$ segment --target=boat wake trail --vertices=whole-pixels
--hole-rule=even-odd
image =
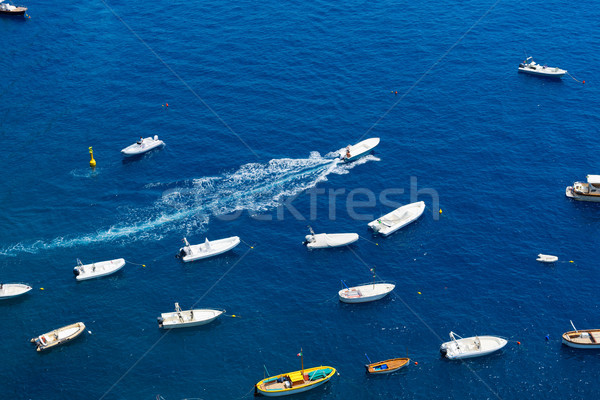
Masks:
[[[160,198],[141,214],[138,207],[130,213],[125,222],[88,234],[73,238],[59,237],[49,241],[40,240],[30,243],[21,243],[0,249],[0,255],[13,256],[23,252],[32,253],[57,248],[66,248],[106,242],[129,243],[133,240],[160,240],[166,232],[177,230],[184,234],[204,228],[210,221],[211,217],[221,216],[245,210],[255,214],[271,210],[287,198],[294,196],[326,180],[329,174],[346,174],[351,169],[366,162],[380,160],[371,155],[349,164],[344,164],[330,157],[336,153],[330,153],[324,157],[314,151],[307,159],[274,159],[265,164],[255,163],[245,164],[235,171],[212,177],[204,177],[182,182],[177,182],[175,186],[165,185],[165,190]],[[145,186],[154,190],[164,185],[158,184],[150,184]]]

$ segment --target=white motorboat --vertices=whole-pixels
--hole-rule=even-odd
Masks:
[[[558,257],[557,256],[541,254],[538,254],[538,259],[537,257],[536,261],[544,263],[553,263],[557,261],[558,259]]]
[[[382,234],[383,236],[387,236],[419,218],[423,213],[425,209],[425,203],[421,201],[402,206],[395,210],[369,223],[368,226],[376,232]]]
[[[60,328],[31,339],[31,342],[36,344],[38,352],[59,345],[63,344],[81,335],[85,330],[85,324],[82,322],[79,322]]]
[[[117,259],[99,262],[83,265],[81,261],[77,258],[77,265],[74,269],[73,272],[75,276],[78,281],[102,277],[112,274],[118,271],[125,265],[125,260],[122,258]]]
[[[202,309],[182,310],[177,302],[175,304],[175,311],[168,313],[161,313],[161,316],[157,318],[159,327],[165,329],[189,327],[208,324],[217,318],[222,314],[226,312],[226,310],[212,309]]]
[[[347,146],[344,150],[340,151],[340,155],[339,156],[340,160],[346,163],[354,161],[360,158],[369,154],[380,142],[380,138],[371,138],[360,142],[358,144],[352,145]]]
[[[600,175],[586,175],[587,182],[574,182],[573,186],[569,186],[566,188],[565,195],[570,198],[581,201],[596,202],[600,202]]]
[[[16,283],[9,283],[1,284],[0,282],[0,300],[5,299],[13,298],[24,294],[32,290],[32,287],[24,284]]]
[[[181,248],[179,252],[176,256],[180,258],[185,262],[189,262],[214,256],[221,254],[230,250],[237,246],[240,242],[240,239],[237,235],[232,237],[211,241],[209,241],[207,237],[204,243],[196,245],[190,245],[186,238],[183,239],[185,246]]]
[[[142,154],[159,147],[164,145],[163,141],[158,139],[158,134],[153,137],[141,138],[135,143],[121,150],[121,153],[127,156],[134,156]]]
[[[360,303],[373,301],[381,299],[391,292],[395,288],[395,284],[391,282],[375,282],[367,284],[363,284],[353,287],[346,287],[338,292],[339,300],[346,303]]]
[[[310,249],[321,248],[328,248],[344,246],[348,245],[357,241],[359,237],[358,234],[354,233],[327,234],[325,233],[319,234],[315,234],[311,227],[309,227],[311,233],[310,235],[306,235],[305,240],[303,243],[305,245]]]
[[[501,349],[507,344],[507,340],[499,337],[491,336],[478,336],[466,338],[463,338],[451,331],[449,335],[452,340],[448,342],[443,343],[440,348],[440,353],[445,357],[452,360],[478,357],[490,354]]]
[[[519,64],[518,71],[526,73],[541,76],[553,78],[560,78],[567,73],[567,71],[556,67],[549,67],[540,65],[533,61],[532,57],[528,57],[526,60]]]
[[[584,349],[600,349],[600,329],[577,330],[574,325],[572,321],[571,321],[574,331],[565,332],[562,336],[562,343],[570,347]]]
[[[14,15],[19,16],[24,15],[27,10],[27,8],[26,7],[16,6],[13,5],[8,3],[9,2],[4,2],[4,0],[0,0],[0,14],[9,15]]]

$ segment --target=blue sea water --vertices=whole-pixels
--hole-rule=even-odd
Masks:
[[[570,201],[564,195],[564,187],[597,171],[599,30],[600,11],[591,4],[552,1],[426,2],[182,2],[167,2],[28,3],[30,19],[0,18],[3,45],[0,49],[0,177],[0,282],[27,282],[35,289],[21,298],[2,302],[0,389],[3,398],[26,399],[184,399],[250,399],[254,384],[265,376],[299,369],[299,350],[303,348],[305,366],[332,365],[340,372],[329,384],[296,397],[306,399],[438,398],[443,399],[594,398],[600,391],[599,354],[562,347],[559,335],[571,329],[569,319],[582,328],[598,328],[598,205]],[[489,334],[511,338],[502,353],[461,363],[442,360],[437,350],[451,330],[465,336]],[[175,301],[185,307],[224,307],[229,315],[205,327],[169,332],[157,329],[156,316],[172,309]],[[428,208],[420,220],[387,238],[374,237],[365,224],[397,205],[423,199]],[[173,257],[185,236],[193,243],[239,234],[244,242],[228,255],[186,265]],[[337,302],[341,278],[351,285],[370,281],[373,266],[379,278],[396,281],[396,290],[384,300],[358,306]],[[28,339],[75,321],[83,321],[91,333],[45,354],[37,354]],[[362,239],[348,248],[308,252],[302,243],[308,224],[319,232],[358,232]],[[76,282],[71,272],[77,257],[85,263],[121,257],[131,262],[118,274],[99,280]],[[381,137],[375,154],[350,165],[334,165],[330,153],[367,137]],[[584,85],[567,76],[555,81],[517,74],[517,66],[527,53],[539,63],[565,68]],[[407,355],[417,362],[397,374],[373,378],[364,374],[365,352],[373,361]],[[133,160],[123,160],[119,151],[140,137],[158,134],[167,147]],[[556,254],[561,261],[550,267],[534,261],[538,253]],[[93,146],[97,169],[88,168],[88,146]]]

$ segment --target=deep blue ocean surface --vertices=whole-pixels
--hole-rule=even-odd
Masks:
[[[598,259],[600,206],[566,199],[565,186],[598,172],[600,13],[593,4],[554,1],[508,2],[315,1],[207,2],[174,1],[53,3],[28,0],[30,18],[0,18],[3,43],[0,49],[0,282],[27,282],[35,288],[24,297],[0,303],[0,397],[15,399],[223,399],[251,398],[253,386],[268,370],[272,375],[301,368],[297,353],[303,348],[305,366],[332,365],[340,376],[297,399],[522,399],[591,399],[600,393],[600,354],[561,346],[560,335],[572,328],[600,328]],[[461,363],[440,359],[438,348],[452,330],[463,336],[491,334],[511,339],[501,353]],[[169,332],[158,330],[156,316],[172,310],[175,301],[185,308],[224,307],[228,315],[207,326]],[[402,204],[419,200],[428,204],[422,219],[387,238],[374,237],[366,223]],[[373,266],[379,278],[397,282],[396,291],[383,300],[358,306],[337,301],[341,278],[351,285],[370,281]],[[184,236],[193,243],[235,235],[245,241],[231,253],[186,265],[174,257]],[[36,352],[29,338],[81,320],[91,333],[42,355]],[[362,238],[352,247],[310,252],[301,244],[309,224],[318,232],[357,232]],[[76,282],[71,271],[78,257],[85,263],[122,257],[130,262],[120,273],[104,279]],[[374,154],[351,165],[335,165],[331,153],[368,137],[382,138]],[[540,63],[567,69],[582,84],[567,76],[557,82],[516,73],[527,53]],[[375,378],[364,374],[365,352],[373,361],[409,355],[416,363],[395,374]],[[167,147],[133,160],[124,160],[119,151],[141,136],[159,135]],[[538,253],[556,254],[560,261],[551,267],[534,261]],[[90,170],[88,146],[93,146],[97,169]]]

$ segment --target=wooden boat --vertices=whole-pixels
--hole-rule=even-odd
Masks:
[[[402,206],[395,210],[369,223],[368,226],[376,232],[382,234],[383,236],[387,236],[419,218],[423,213],[425,209],[425,203],[421,201]]]
[[[186,238],[183,239],[185,246],[181,248],[179,252],[176,256],[180,258],[185,262],[189,262],[214,256],[224,253],[239,245],[241,239],[237,236],[211,241],[209,241],[207,237],[204,243],[196,245],[190,245]]]
[[[125,260],[122,258],[117,259],[105,261],[89,264],[83,265],[79,258],[77,261],[78,265],[74,268],[73,272],[77,281],[103,277],[104,276],[110,275],[118,271],[125,265]]]
[[[24,294],[32,290],[32,287],[24,284],[16,283],[8,283],[4,284],[0,284],[0,300],[5,299],[13,298]]]
[[[558,259],[558,257],[557,256],[541,254],[538,254],[538,259],[537,257],[536,261],[544,263],[553,263],[557,261]]]
[[[31,342],[36,344],[38,352],[63,344],[74,339],[80,335],[85,331],[85,324],[82,322],[79,322],[60,328],[31,339]]]
[[[19,6],[15,6],[6,2],[3,1],[5,0],[0,0],[0,14],[9,15],[21,16],[24,15],[28,8]]]
[[[453,332],[450,332],[451,341],[443,343],[440,348],[440,353],[445,357],[452,360],[478,357],[490,354],[501,349],[507,344],[507,340],[499,337],[491,336],[478,336],[466,338],[463,338]]]
[[[255,386],[255,395],[261,394],[268,397],[275,397],[289,395],[304,392],[315,388],[327,382],[333,377],[336,372],[335,368],[328,366],[322,366],[305,369],[303,367],[303,358],[302,351],[298,354],[301,358],[301,370],[278,375],[266,378],[258,382]]]
[[[600,349],[600,329],[577,330],[571,321],[574,331],[565,332],[562,336],[562,343],[570,347],[584,349]]]
[[[313,230],[309,227],[311,233],[310,235],[306,235],[304,244],[310,249],[339,247],[348,245],[357,241],[359,237],[358,234],[354,233],[327,234],[325,233],[319,234],[315,234]]]
[[[135,143],[121,150],[121,153],[126,156],[129,157],[143,154],[152,150],[159,147],[164,146],[164,142],[158,139],[158,134],[153,137],[141,138]]]
[[[339,153],[339,159],[345,163],[351,162],[356,160],[371,153],[374,147],[378,145],[380,141],[380,138],[371,138],[360,142],[354,145],[349,145]]]
[[[346,303],[360,303],[378,300],[384,297],[388,294],[395,288],[395,284],[391,282],[372,282],[374,283],[364,284],[353,287],[347,287],[339,291],[338,294],[339,300]]]
[[[175,311],[168,313],[161,313],[161,316],[157,318],[159,327],[165,329],[189,327],[203,325],[207,324],[213,321],[227,310],[211,309],[204,309],[182,310],[177,302],[175,304]]]
[[[532,57],[528,57],[526,60],[519,64],[518,71],[521,72],[530,74],[540,76],[551,78],[560,78],[567,73],[567,71],[556,67],[549,67],[540,65],[533,61]]]
[[[388,374],[396,371],[404,367],[410,363],[410,358],[395,358],[387,360],[368,364],[365,365],[367,373],[374,374]]]
[[[572,186],[567,186],[565,192],[565,196],[579,201],[600,202],[600,175],[587,175],[586,178],[587,182],[574,182]]]

